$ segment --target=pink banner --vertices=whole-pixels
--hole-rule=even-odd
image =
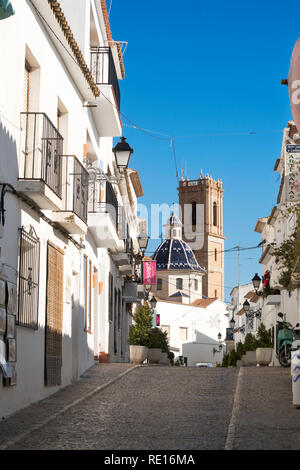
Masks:
[[[155,285],[156,283],[156,261],[143,261],[143,284],[148,285]]]

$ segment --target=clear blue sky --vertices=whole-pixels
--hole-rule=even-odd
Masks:
[[[197,178],[201,169],[223,180],[224,192],[224,233],[227,237],[225,249],[235,246],[240,242],[242,247],[257,245],[261,239],[254,231],[257,218],[269,215],[276,201],[279,186],[278,175],[272,170],[276,159],[280,154],[282,134],[280,132],[291,118],[287,87],[280,85],[280,79],[287,78],[292,49],[300,34],[300,4],[293,3],[294,12],[282,1],[223,1],[205,2],[197,0],[153,0],[149,1],[133,0],[112,0],[110,19],[114,39],[129,41],[125,56],[126,78],[121,83],[121,111],[141,127],[172,135],[257,132],[257,135],[213,136],[175,139],[178,166],[180,169],[184,158],[190,180]],[[152,138],[129,127],[124,127],[124,134],[135,151],[130,166],[139,171],[145,195],[140,201],[145,204],[178,202],[177,181],[170,143]],[[249,282],[255,272],[262,272],[259,263],[260,249],[241,252],[241,283]],[[225,297],[228,302],[230,289],[238,282],[237,253],[228,253],[225,257]],[[159,241],[155,240],[149,244],[149,251],[154,251]]]

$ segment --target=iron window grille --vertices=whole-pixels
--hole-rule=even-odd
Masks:
[[[18,310],[16,322],[18,325],[36,330],[38,329],[38,311],[39,289],[39,276],[40,254],[40,242],[32,226],[27,233],[23,226],[19,231],[19,247],[18,292]]]

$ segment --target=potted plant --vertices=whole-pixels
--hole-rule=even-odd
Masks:
[[[149,348],[148,353],[148,357],[149,363],[157,363],[160,361],[162,353],[166,354],[165,359],[168,359],[168,354],[167,356],[168,349],[167,332],[162,331],[161,329],[156,327],[157,328],[152,328],[149,338],[148,347]]]
[[[257,344],[258,346],[256,350],[256,355],[257,363],[261,366],[268,366],[272,359],[273,351],[273,347],[271,335],[266,329],[264,324],[262,323],[261,323],[258,329],[257,336]]]
[[[147,357],[148,353],[148,349],[149,339],[152,328],[152,316],[150,307],[146,304],[138,307],[136,312],[133,316],[134,324],[130,328],[128,339],[128,343],[130,346],[130,362],[137,364],[142,364]]]
[[[245,341],[243,345],[244,354],[242,357],[242,365],[245,366],[256,366],[257,363],[256,356],[257,341],[254,335],[250,333],[248,333],[245,338]]]

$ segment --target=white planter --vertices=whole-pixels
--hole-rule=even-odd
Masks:
[[[256,351],[247,351],[245,355],[242,356],[242,365],[245,366],[256,366],[257,364],[256,355]]]
[[[161,358],[161,353],[162,353],[161,349],[157,348],[149,348],[148,351],[148,357],[149,363],[159,363],[159,362]]]
[[[257,348],[256,351],[256,355],[257,363],[261,366],[268,366],[272,359],[273,352],[273,348]]]
[[[142,364],[147,358],[148,352],[148,348],[144,346],[140,346],[130,345],[130,362],[134,363],[135,364]]]
[[[170,360],[169,362],[168,354],[163,352],[162,351],[161,356],[159,363],[161,364],[170,365]]]

